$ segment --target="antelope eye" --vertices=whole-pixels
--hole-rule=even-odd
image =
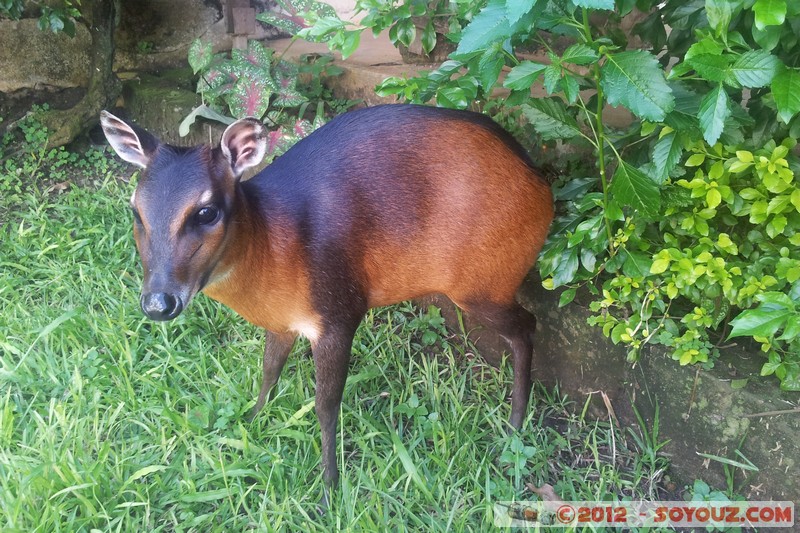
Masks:
[[[219,209],[213,206],[207,206],[198,210],[195,215],[195,219],[198,225],[209,225],[213,223],[218,219],[219,215]]]

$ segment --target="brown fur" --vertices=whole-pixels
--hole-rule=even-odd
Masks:
[[[231,235],[222,257],[203,291],[206,295],[230,307],[250,322],[278,334],[295,333],[306,333],[293,328],[299,324],[313,326],[320,330],[321,320],[311,303],[310,285],[308,277],[309,268],[305,261],[295,229],[288,225],[278,223],[270,225],[270,232],[264,232],[264,224],[253,221],[264,217],[261,213],[248,213],[246,200],[238,198],[235,210],[236,214],[228,229]]]

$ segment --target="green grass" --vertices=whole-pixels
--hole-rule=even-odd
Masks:
[[[585,420],[558,392],[536,387],[524,431],[507,436],[511,374],[507,364],[499,371],[486,365],[461,333],[443,332],[434,313],[405,304],[371,312],[358,332],[341,415],[338,449],[342,482],[326,515],[316,511],[323,484],[319,467],[319,431],[313,408],[314,372],[307,342],[299,343],[284,370],[275,397],[252,423],[244,418],[259,389],[263,333],[220,305],[200,295],[183,315],[171,323],[153,323],[143,318],[138,305],[140,275],[127,204],[132,185],[118,179],[120,168],[95,154],[79,179],[64,171],[73,184],[63,193],[46,192],[46,182],[30,188],[9,185],[16,175],[2,174],[0,187],[18,192],[1,206],[0,229],[0,530],[25,532],[94,531],[385,531],[486,531],[492,529],[494,501],[535,498],[530,488],[550,483],[564,500],[657,497],[666,462],[656,455],[658,440],[646,432],[635,437],[609,423]]]

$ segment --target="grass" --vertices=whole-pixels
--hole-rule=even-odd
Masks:
[[[72,160],[54,180],[43,181],[45,165],[29,165],[31,174],[4,171],[0,177],[0,190],[11,191],[0,206],[0,530],[13,532],[106,531],[404,531],[485,531],[493,528],[492,506],[497,500],[535,500],[534,489],[549,483],[564,500],[653,499],[661,496],[666,461],[656,453],[660,444],[651,429],[629,433],[608,422],[590,421],[557,392],[536,386],[523,432],[507,435],[511,373],[507,364],[499,371],[484,364],[462,333],[443,330],[435,312],[404,304],[371,312],[358,332],[342,409],[338,444],[341,484],[326,515],[316,511],[323,484],[319,467],[319,431],[313,409],[314,375],[308,344],[301,341],[283,372],[276,396],[252,423],[244,419],[259,387],[262,333],[227,309],[200,295],[182,316],[170,323],[149,322],[138,308],[140,273],[127,205],[132,186],[118,177],[128,172],[104,153],[94,150],[85,169]]]

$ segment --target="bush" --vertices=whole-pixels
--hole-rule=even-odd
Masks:
[[[324,123],[326,104],[337,113],[356,103],[349,100],[335,100],[323,87],[319,80],[322,76],[333,76],[341,73],[341,69],[331,64],[331,57],[301,58],[300,65],[274,57],[274,50],[250,39],[246,50],[233,49],[229,57],[225,54],[213,54],[212,44],[198,39],[191,44],[188,57],[189,63],[198,78],[197,90],[204,102],[192,111],[181,123],[178,131],[181,136],[187,135],[198,116],[228,124],[237,119],[252,117],[265,121],[269,128],[267,153],[265,159],[271,161]],[[304,117],[310,105],[315,104],[316,114],[309,120]],[[310,74],[308,84],[300,83],[301,74]]]

